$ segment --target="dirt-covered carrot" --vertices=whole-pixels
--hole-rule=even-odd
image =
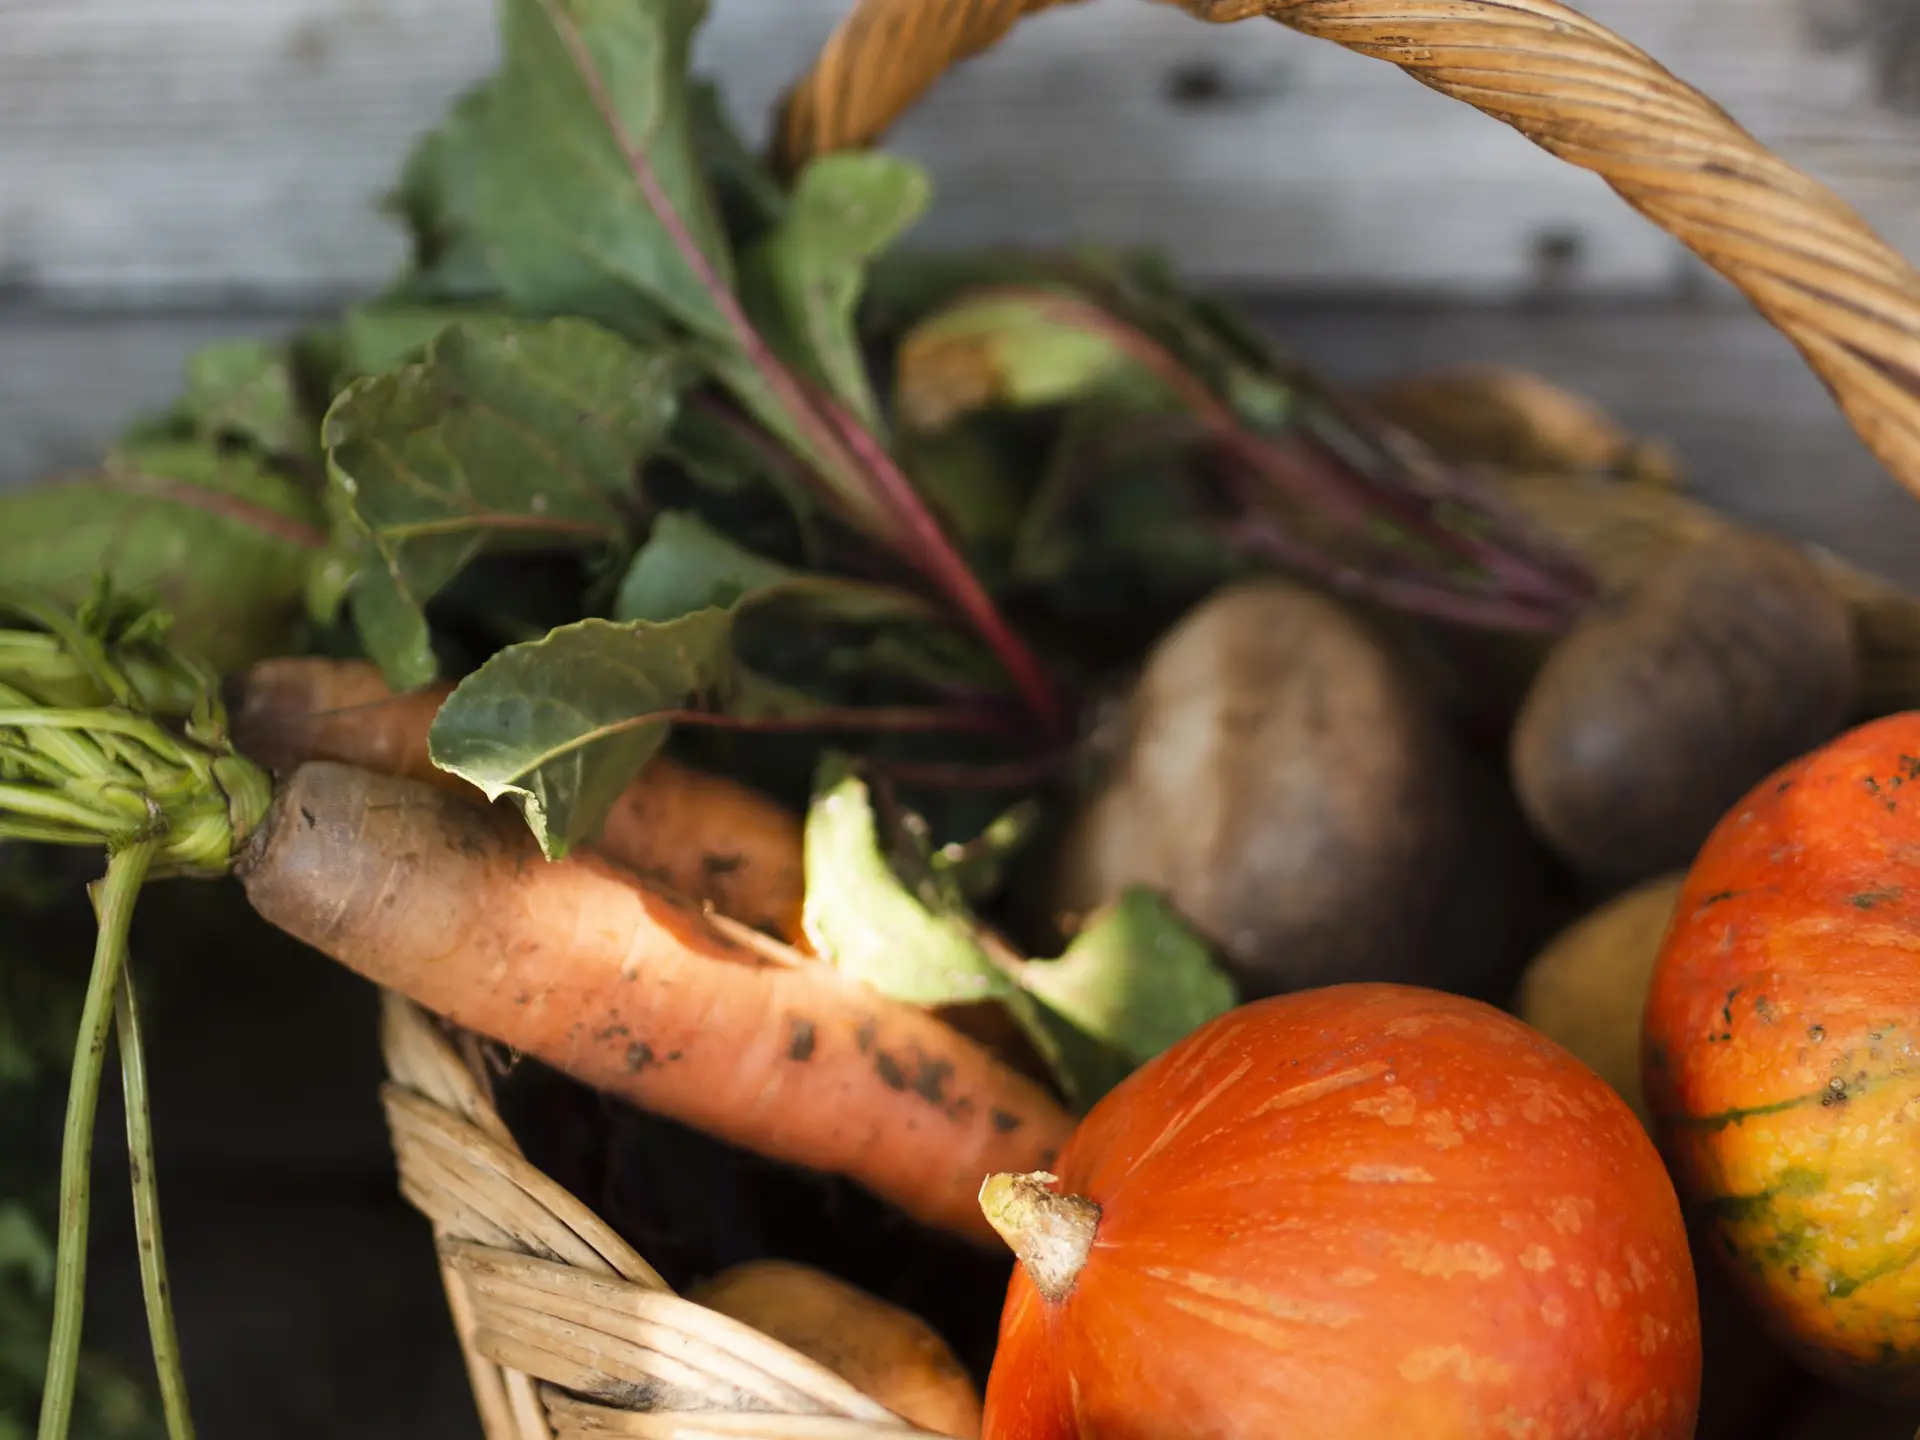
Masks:
[[[721,936],[698,911],[592,853],[547,862],[522,824],[474,797],[333,762],[313,761],[289,775],[236,867],[254,908],[267,920],[369,978],[472,1030],[534,1056],[592,1086],[761,1154],[852,1178],[925,1223],[991,1244],[976,1198],[984,1176],[999,1169],[1044,1169],[1073,1124],[1044,1090],[929,1013],[884,997],[817,962],[783,966]]]
[[[804,881],[801,820],[771,799],[739,783],[656,756],[615,804],[590,848],[697,904],[710,904],[722,914],[804,947],[801,922]],[[428,729],[452,686],[443,683],[395,696],[376,667],[365,662],[300,657],[264,661],[227,682],[236,745],[257,762],[283,774],[305,760],[332,760],[473,793],[467,781],[435,766],[428,753]]]

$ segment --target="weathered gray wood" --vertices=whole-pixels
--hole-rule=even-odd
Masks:
[[[922,235],[949,242],[1091,236],[1176,247],[1193,274],[1270,284],[1440,287],[1483,295],[1553,285],[1660,288],[1689,271],[1678,249],[1591,178],[1544,156],[1515,134],[1389,69],[1262,22],[1211,28],[1144,0],[1096,0],[1045,15],[949,79],[896,136],[898,147],[932,166],[942,196]],[[496,55],[489,0],[6,0],[0,3],[0,283],[65,294],[148,296],[190,289],[286,295],[379,283],[402,258],[399,235],[373,211],[410,140]],[[1589,0],[1588,9],[1694,81],[1766,139],[1837,186],[1907,251],[1920,254],[1920,44],[1908,0]],[[812,52],[847,0],[718,0],[698,51],[753,127]]]
[[[199,346],[233,336],[280,332],[297,322],[284,308],[256,313],[127,315],[43,312],[17,307],[0,311],[0,486],[15,484],[62,469],[91,463],[119,429],[140,412],[169,405],[179,390],[186,356]]]
[[[1854,438],[1830,400],[1789,345],[1750,311],[1713,305],[1585,304],[1493,307],[1461,305],[1290,301],[1257,304],[1256,313],[1290,349],[1337,378],[1360,381],[1456,362],[1496,361],[1525,366],[1593,397],[1637,429],[1677,445],[1700,495],[1763,524],[1818,541],[1896,578],[1920,585],[1920,506],[1898,489]],[[0,312],[0,486],[91,461],[132,414],[169,403],[187,354],[197,345],[229,335],[282,333],[304,317],[279,309],[205,316],[110,316],[28,311]]]

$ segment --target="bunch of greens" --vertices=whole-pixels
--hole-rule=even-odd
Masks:
[[[1383,603],[1472,623],[1553,628],[1582,601],[1584,577],[1532,542],[1488,500],[1290,364],[1218,306],[1184,293],[1154,259],[1108,254],[940,256],[893,249],[929,203],[929,180],[910,162],[878,152],[821,155],[788,179],[764,170],[687,64],[705,0],[649,0],[613,7],[502,0],[503,61],[409,157],[390,205],[412,233],[413,260],[388,291],[283,344],[226,343],[196,355],[178,405],[128,434],[98,473],[0,500],[0,563],[23,582],[73,597],[105,560],[119,586],[157,595],[182,640],[222,669],[285,648],[361,649],[399,689],[467,671],[432,734],[436,762],[519,804],[550,855],[581,840],[672,727],[850,736],[876,761],[974,763],[977,783],[1031,784],[1072,735],[1073,702],[1089,679],[1222,579],[1277,564]]]

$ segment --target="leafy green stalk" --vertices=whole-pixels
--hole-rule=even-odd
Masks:
[[[674,723],[760,731],[1006,732],[1006,712],[982,705],[835,707],[766,679],[739,663],[732,641],[742,601],[737,595],[729,604],[708,604],[660,619],[585,620],[557,628],[541,639],[504,647],[460,683],[443,703],[429,730],[429,750],[435,764],[474,783],[492,800],[506,798],[518,806],[548,857],[557,857],[595,832],[617,797],[664,742]]]
[[[989,285],[961,293],[919,323],[900,344],[896,398],[904,416],[923,429],[939,432],[963,414],[989,406],[1027,408],[1097,402],[1123,405],[1133,415],[1184,413],[1211,452],[1235,501],[1235,515],[1220,531],[1231,545],[1304,571],[1337,588],[1405,610],[1478,625],[1534,629],[1563,627],[1588,596],[1591,585],[1577,565],[1546,548],[1479,490],[1380,427],[1303,373],[1282,374],[1202,333],[1204,320],[1159,307],[1163,323],[1179,330],[1192,353],[1070,287],[1028,283]],[[1274,501],[1290,506],[1295,523],[1284,521]]]
[[[530,550],[579,552],[606,562],[621,559],[628,547],[633,470],[662,439],[675,415],[683,363],[671,354],[634,346],[605,327],[565,316],[554,320],[462,319],[435,332],[419,362],[352,382],[330,405],[322,429],[340,532],[365,557],[353,589],[354,618],[363,641],[395,690],[412,689],[438,674],[423,607],[480,554]]]
[[[550,27],[564,48],[598,117],[614,142],[646,206],[748,364],[817,457],[836,470],[857,475],[857,468],[831,429],[812,406],[798,379],[780,362],[746,314],[728,281],[720,273],[673,201],[644,145],[630,135],[601,67],[580,26],[560,0],[536,0]]]
[[[128,933],[136,897],[159,851],[161,834],[151,833],[121,846],[109,858],[106,874],[97,891],[98,936],[72,1069],[62,1148],[54,1324],[37,1440],[65,1440],[72,1418],[82,1330],[90,1204],[90,1166],[95,1117],[116,995],[126,961]]]
[[[1234,986],[1205,945],[1162,897],[1136,887],[1090,921],[1056,960],[1023,960],[983,926],[971,910],[974,898],[997,887],[1001,874],[1034,831],[1026,806],[1015,806],[970,843],[930,850],[920,818],[893,806],[885,816],[855,765],[831,755],[823,759],[803,835],[806,876],[803,925],[817,953],[844,973],[894,998],[925,1006],[997,1002],[1022,1030],[1070,1103],[1083,1111],[1133,1069],[1238,1001]]]
[[[1012,630],[970,567],[950,542],[912,485],[877,441],[830,401],[824,401],[825,412],[839,430],[850,451],[864,463],[886,505],[894,515],[901,546],[917,567],[945,593],[1002,663],[1049,735],[1057,738],[1065,730],[1065,716],[1051,682],[1036,657]]]
[[[606,76],[581,26],[560,0],[536,0],[540,10],[568,56],[594,111],[614,142],[638,192],[740,358],[741,365],[720,364],[748,404],[764,412],[771,408],[817,466],[843,512],[857,527],[896,549],[915,569],[944,594],[994,652],[1050,733],[1058,733],[1064,722],[1061,706],[1042,667],[1007,623],[883,446],[856,420],[823,394],[815,394],[774,352],[683,217],[644,142],[629,133]]]
[[[299,620],[307,565],[326,543],[321,511],[310,490],[252,455],[209,439],[168,437],[121,442],[95,469],[0,493],[0,571],[9,585],[29,587],[70,606],[84,601],[102,564],[110,565],[119,588],[152,593],[174,618],[173,634],[209,662],[225,669],[285,649]]]
[[[467,676],[441,708],[429,739],[433,763],[517,804],[550,857],[587,837],[675,723],[771,730],[999,729],[1009,691],[1026,714],[1013,739],[1068,729],[1055,685],[890,449],[854,317],[873,262],[923,211],[931,187],[910,162],[876,154],[823,156],[783,190],[729,133],[714,95],[690,84],[687,61],[706,0],[501,0],[502,64],[413,152],[395,201],[416,239],[412,271],[392,293],[348,316],[319,369],[348,383],[323,422],[336,545],[309,596],[317,620],[347,598],[361,640],[396,690],[434,679],[440,664],[426,610],[478,557],[512,550],[584,556],[594,589],[579,623],[527,625]],[[751,535],[697,535],[686,517],[755,512],[765,486],[783,512]],[[805,570],[746,547],[803,554]]]
[[[169,1440],[193,1440],[194,1433],[169,1289],[160,1219],[144,1045],[131,969],[122,964],[113,1018],[118,1038],[133,1195],[133,1212],[150,1339]]]
[[[844,152],[815,158],[796,177],[793,192],[760,239],[740,256],[739,287],[742,304],[780,360],[842,402],[874,436],[885,439],[885,424],[855,335],[855,317],[869,265],[921,217],[931,196],[931,184],[922,169],[897,157],[877,152]]]

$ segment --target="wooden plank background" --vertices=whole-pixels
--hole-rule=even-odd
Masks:
[[[897,147],[931,166],[941,195],[922,237],[962,243],[1014,237],[1045,241],[1084,235],[1171,246],[1195,276],[1260,285],[1441,290],[1483,296],[1558,288],[1663,291],[1688,280],[1681,252],[1590,177],[1546,157],[1516,135],[1391,69],[1261,21],[1214,28],[1144,0],[1094,0],[1045,14],[949,79],[896,136]],[[39,295],[142,300],[191,292],[293,295],[363,288],[382,281],[400,259],[399,236],[373,210],[409,141],[495,59],[492,0],[0,0],[0,283]],[[1726,105],[1757,134],[1834,185],[1909,253],[1920,253],[1920,11],[1908,0],[1589,0],[1587,9]],[[698,50],[751,130],[818,44],[847,0],[717,0]]]

